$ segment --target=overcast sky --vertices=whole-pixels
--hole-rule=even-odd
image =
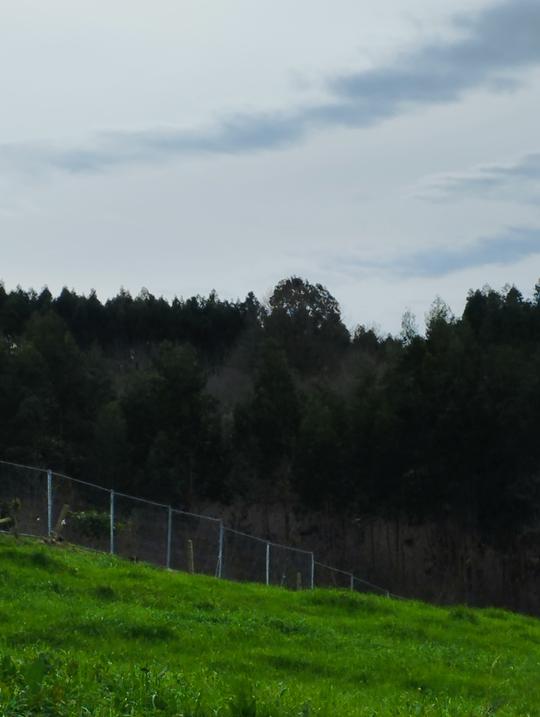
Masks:
[[[376,3],[342,0],[71,0],[2,0],[0,7],[0,275],[7,288],[48,286],[56,294],[64,284],[86,293],[93,287],[104,300],[123,286],[135,294],[143,287],[168,298],[217,291],[222,298],[243,298],[250,289],[264,299],[279,279],[294,274],[325,284],[340,302],[347,325],[377,324],[383,332],[397,332],[405,308],[415,312],[420,322],[437,294],[459,315],[468,289],[513,283],[529,295],[540,275],[540,0],[380,0]]]

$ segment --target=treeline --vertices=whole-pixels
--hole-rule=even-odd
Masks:
[[[342,321],[339,304],[325,288],[295,277],[280,282],[265,306],[251,293],[243,301],[222,301],[214,294],[169,302],[144,290],[134,299],[126,290],[102,304],[93,292],[87,297],[65,289],[56,298],[48,291],[0,290],[0,458],[54,468],[107,486],[187,507],[202,499],[228,501],[240,495],[249,500],[287,500],[316,508],[329,507],[373,515],[406,516],[408,520],[452,519],[483,532],[486,537],[504,539],[530,527],[540,510],[540,287],[529,301],[516,289],[470,291],[462,317],[454,318],[442,300],[435,301],[426,319],[425,335],[418,334],[411,316],[406,313],[400,337],[382,336],[360,325],[351,336]]]

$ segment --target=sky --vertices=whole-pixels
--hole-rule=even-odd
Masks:
[[[55,294],[65,285],[85,294],[94,288],[103,301],[123,287],[136,294],[143,288],[169,299],[216,291],[224,299],[242,298],[251,290],[264,301],[280,279],[293,275],[324,284],[340,302],[346,325],[374,326],[382,333],[399,333],[403,312],[412,310],[420,323],[437,295],[459,316],[469,289],[514,284],[529,296],[540,276],[540,144],[537,125],[540,114],[540,2],[536,0],[379,0],[375,3],[346,0],[180,0],[1,0],[0,11],[0,275],[7,288],[48,286]]]

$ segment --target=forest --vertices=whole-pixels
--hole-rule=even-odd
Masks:
[[[187,509],[202,498],[226,503],[240,497],[247,501],[289,500],[293,504],[391,518],[402,516],[412,523],[450,518],[494,543],[519,535],[536,523],[540,509],[540,284],[528,299],[516,288],[470,290],[462,316],[456,318],[442,300],[436,299],[425,319],[425,331],[419,332],[412,314],[405,312],[400,336],[385,336],[361,324],[351,332],[343,323],[339,303],[326,288],[295,276],[280,281],[264,304],[251,293],[243,300],[223,301],[215,293],[170,302],[143,289],[135,298],[124,290],[102,304],[94,291],[86,296],[65,288],[55,298],[49,290],[0,289],[0,459],[56,469],[83,479]]]

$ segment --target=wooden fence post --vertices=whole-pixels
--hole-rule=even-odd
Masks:
[[[187,541],[187,548],[188,568],[188,572],[192,574],[195,572],[194,567],[194,553],[193,542],[190,538]]]

